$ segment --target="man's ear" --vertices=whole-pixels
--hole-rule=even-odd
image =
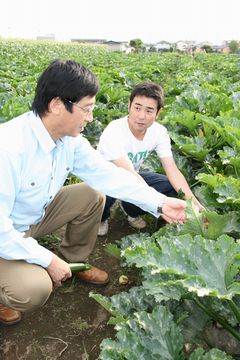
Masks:
[[[158,118],[160,114],[163,109],[163,107],[161,107],[157,113],[156,118],[157,119]]]
[[[58,115],[59,115],[62,110],[64,106],[64,105],[60,98],[59,97],[55,97],[57,98],[54,98],[49,102],[48,107],[48,111],[53,114]]]
[[[128,113],[130,110],[131,104],[129,100],[128,103]]]

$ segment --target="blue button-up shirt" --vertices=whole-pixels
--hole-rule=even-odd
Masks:
[[[43,217],[46,208],[61,188],[70,172],[76,175],[95,189],[113,197],[134,203],[146,211],[158,216],[157,207],[163,204],[165,196],[138,180],[135,175],[104,160],[102,156],[98,153],[82,135],[75,137],[63,137],[55,143],[39,117],[34,115],[33,112],[29,112],[0,125],[0,257],[10,260],[23,260],[46,267],[50,264],[52,257],[52,252],[38,244],[36,240],[30,237],[24,238],[25,232],[29,229],[30,225],[39,223]]]

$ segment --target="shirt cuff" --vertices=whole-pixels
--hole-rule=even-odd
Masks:
[[[38,244],[36,248],[37,251],[35,252],[36,256],[34,257],[28,258],[26,261],[29,263],[36,264],[42,266],[43,268],[47,268],[51,262],[52,261],[53,253],[49,250],[42,246]]]
[[[157,218],[161,215],[159,211],[159,208],[162,208],[164,204],[165,200],[167,197],[166,195],[159,193],[157,193],[158,196],[154,198],[155,204],[155,209],[157,210],[151,211],[149,212]]]

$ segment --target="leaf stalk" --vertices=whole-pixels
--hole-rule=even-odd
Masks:
[[[220,317],[215,313],[204,305],[198,298],[194,297],[192,297],[192,299],[201,310],[205,312],[208,316],[220,324],[230,333],[237,339],[240,341],[240,333],[237,331],[223,319]]]

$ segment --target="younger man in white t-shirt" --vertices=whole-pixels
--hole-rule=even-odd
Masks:
[[[177,167],[172,154],[170,138],[165,127],[156,121],[163,107],[164,101],[163,89],[157,84],[150,82],[144,82],[137,85],[131,93],[128,108],[129,112],[128,116],[113,121],[106,127],[101,136],[98,147],[98,151],[108,160],[119,166],[131,171],[143,181],[164,195],[176,197],[177,193],[180,189],[184,192],[186,199],[192,198],[198,209],[201,210],[202,206],[193,194],[185,178]],[[147,225],[140,215],[145,214],[143,210],[132,204],[126,202],[122,202],[122,207],[128,217],[128,221],[133,228],[142,229]],[[153,150],[156,152],[167,176],[153,172],[139,172],[141,165]],[[106,202],[98,235],[105,235],[108,230],[108,219],[110,215],[110,209],[116,199],[107,196]]]

